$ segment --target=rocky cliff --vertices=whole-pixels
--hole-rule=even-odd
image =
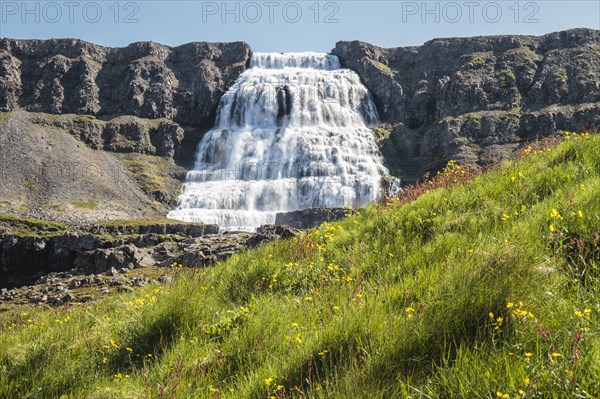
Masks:
[[[356,71],[373,96],[384,124],[377,132],[380,136],[382,151],[390,168],[396,174],[410,180],[420,177],[424,172],[437,169],[451,158],[472,165],[482,165],[510,155],[513,149],[524,141],[555,133],[559,129],[569,130],[600,129],[600,30],[575,29],[541,36],[497,36],[430,40],[422,46],[384,49],[364,42],[339,42],[333,51],[345,66]]]
[[[198,127],[212,126],[219,99],[245,68],[251,56],[251,48],[243,42],[225,43],[194,42],[173,48],[152,42],[138,42],[123,48],[109,48],[73,39],[33,40],[0,39],[0,110],[7,111],[19,108],[31,111],[59,114],[69,113],[97,115],[131,115],[143,118],[167,118],[183,125]]]
[[[179,193],[186,169],[193,165],[195,148],[202,135],[213,126],[220,97],[245,69],[252,53],[246,43],[190,43],[174,48],[150,42],[134,43],[124,48],[109,48],[73,39],[33,40],[0,39],[0,212],[77,223],[107,219],[156,218],[165,215]]]

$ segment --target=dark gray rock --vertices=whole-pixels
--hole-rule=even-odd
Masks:
[[[172,278],[171,276],[163,275],[159,277],[158,280],[159,283],[166,284],[172,282]]]
[[[75,279],[71,281],[69,285],[69,289],[73,289],[77,288],[81,286],[82,282],[83,281]]]
[[[74,39],[19,40],[5,38],[0,40],[0,109],[7,111],[19,106],[28,110],[52,113],[70,113],[100,115],[132,115],[145,118],[167,118],[184,125],[197,126],[212,125],[219,99],[245,68],[251,55],[250,47],[243,42],[227,43],[194,42],[173,48],[153,42],[137,42],[123,48],[109,48]]]
[[[89,230],[92,234],[108,234],[113,236],[128,235],[149,235],[153,234],[164,235],[174,235],[190,237],[200,237],[205,235],[216,234],[220,231],[218,225],[200,224],[172,223],[158,223],[156,224],[145,224],[137,226],[125,225],[120,226],[110,225],[99,225],[90,227]]]
[[[268,233],[280,235],[283,239],[297,234],[293,229],[306,229],[318,226],[324,222],[331,222],[339,220],[349,214],[353,213],[352,209],[344,208],[331,208],[320,207],[316,208],[311,208],[297,211],[282,213],[277,213],[275,223],[277,227],[274,231]],[[273,229],[273,227],[266,226],[259,229],[257,233],[263,233],[267,229]],[[294,228],[287,231],[283,230],[284,225]]]
[[[123,268],[130,263],[135,263],[135,254],[136,250],[132,243],[111,248],[88,251],[80,253],[74,261],[76,266],[85,270],[90,273],[100,273],[106,271],[108,271],[107,275],[116,276],[118,275],[117,269]]]
[[[33,283],[44,274],[56,271],[68,270],[72,268],[78,253],[95,247],[100,248],[104,246],[104,242],[89,235],[66,234],[52,238],[4,236],[0,242],[0,286],[12,286],[22,283]]]
[[[434,39],[421,46],[385,49],[363,42],[339,42],[333,51],[345,66],[357,72],[373,96],[382,121],[390,132],[379,144],[387,165],[393,174],[408,180],[420,178],[425,172],[438,170],[451,158],[477,167],[510,156],[514,148],[525,141],[556,133],[557,129],[574,130],[600,130],[600,30],[574,29],[541,36],[500,36]]]
[[[0,97],[0,111],[8,111],[17,108],[22,91],[21,72],[19,68],[19,61],[17,58],[6,52],[0,52],[0,93],[3,93]]]
[[[250,47],[244,42],[226,43],[195,42],[172,48],[157,43],[145,42],[134,43],[124,48],[109,48],[74,39],[24,40],[1,38],[0,43],[0,111],[20,110],[53,114],[51,124],[66,130],[92,148],[121,153],[135,152],[172,158],[181,166],[192,167],[196,145],[206,131],[213,126],[220,97],[246,68],[252,53]],[[76,114],[82,117],[55,118],[56,114]]]
[[[150,281],[147,277],[143,277],[139,278],[137,277],[135,277],[131,279],[131,283],[135,286],[143,286],[150,283]]]
[[[176,262],[188,267],[207,266],[224,259],[245,248],[278,238],[288,238],[298,235],[298,230],[284,226],[268,226],[261,228],[259,232],[254,234],[245,232],[221,234],[208,234],[218,232],[217,226],[194,224],[163,224],[136,226],[95,226],[87,229],[97,234],[103,234],[103,240],[89,233],[68,233],[52,237],[31,237],[3,236],[0,242],[0,289],[24,285],[47,285],[44,292],[62,292],[84,286],[108,284],[114,286],[122,285],[127,279],[123,274],[128,274],[129,270],[138,267],[167,267]],[[112,276],[110,280],[104,280],[100,275]],[[148,283],[144,279],[138,285]],[[0,296],[6,297],[8,292]]]

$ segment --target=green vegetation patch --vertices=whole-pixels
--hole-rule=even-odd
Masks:
[[[381,127],[377,127],[373,129],[377,141],[379,141],[388,138],[391,133],[392,132],[388,129]]]
[[[142,191],[152,198],[163,203],[173,200],[180,194],[181,188],[181,182],[177,178],[185,176],[185,171],[166,158],[134,153],[128,154],[117,154],[126,168],[129,170]]]
[[[96,208],[97,204],[94,198],[90,198],[86,200],[75,200],[71,201],[71,205],[77,208],[83,209],[87,209],[91,210]]]
[[[483,117],[483,115],[479,113],[467,113],[469,114],[465,114],[465,118],[470,122],[474,124],[478,127],[481,125],[481,121]]]
[[[77,116],[77,120],[84,123],[89,123],[96,122],[99,120],[93,115],[87,115],[83,114],[85,115],[79,115]]]
[[[383,70],[388,73],[391,74],[394,72],[392,70],[387,64],[377,61],[376,64],[378,68]]]
[[[0,215],[0,224],[4,229],[4,234],[10,234],[20,236],[50,236],[64,234],[67,230],[69,226],[63,223],[31,218],[22,218],[8,214]]]
[[[7,111],[9,112],[0,112],[0,123],[1,123],[10,116],[11,112],[12,111]]]
[[[498,76],[498,83],[501,88],[508,88],[512,87],[515,83],[516,82],[516,78],[513,72],[509,70],[502,70]]]
[[[476,56],[471,59],[471,63],[475,66],[483,66],[485,63],[485,59],[481,57]]]

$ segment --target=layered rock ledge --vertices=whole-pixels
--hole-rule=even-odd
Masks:
[[[417,47],[384,48],[358,41],[337,43],[333,53],[339,57],[343,65],[357,72],[375,100],[383,125],[378,131],[383,155],[390,169],[395,175],[411,180],[421,177],[425,172],[439,170],[450,158],[474,166],[510,157],[514,148],[526,141],[553,134],[560,130],[600,130],[600,30],[575,29],[539,36],[499,36],[435,39]]]

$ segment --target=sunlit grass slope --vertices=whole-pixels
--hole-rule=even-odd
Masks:
[[[325,225],[299,238],[263,246],[205,270],[182,270],[172,284],[153,286],[78,307],[51,309],[19,308],[0,316],[0,398],[281,398],[596,398],[600,393],[600,253],[600,137],[571,136],[547,152],[526,149],[518,161],[506,163],[469,182],[432,190],[411,201],[397,201],[365,210],[339,223]],[[461,169],[453,166],[449,173],[462,174]]]

